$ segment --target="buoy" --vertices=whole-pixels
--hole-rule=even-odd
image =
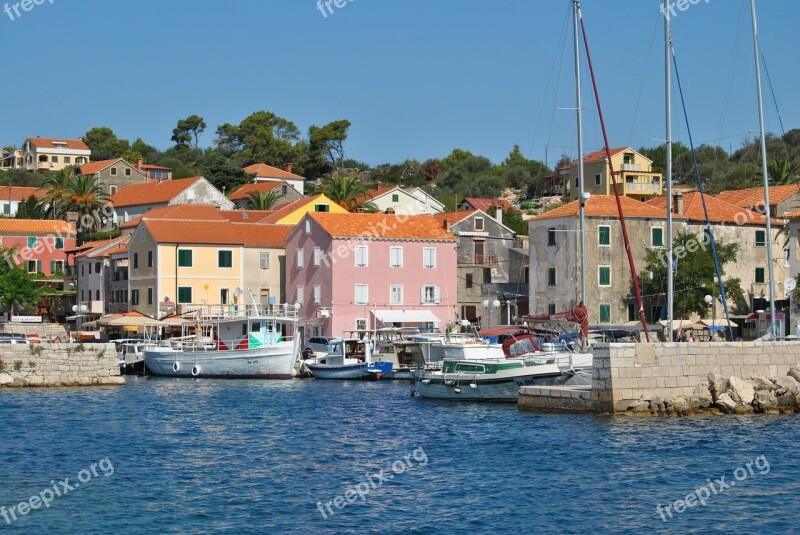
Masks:
[[[175,372],[176,373],[180,371],[180,363],[176,361],[176,363],[175,361],[172,368],[174,373]]]
[[[200,374],[200,368],[196,365],[192,368],[191,372],[192,376],[196,377],[197,376]]]

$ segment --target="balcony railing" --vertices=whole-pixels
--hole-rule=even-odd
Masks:
[[[626,191],[647,192],[656,193],[660,193],[662,188],[660,184],[656,183],[627,183],[626,181],[625,186]]]
[[[495,254],[481,254],[475,253],[475,264],[479,265],[490,266],[496,266],[498,263],[498,256]]]
[[[623,171],[642,171],[642,166],[639,164],[633,164],[623,163],[621,167],[622,172]]]
[[[296,319],[298,316],[298,312],[292,304],[265,305],[257,304],[218,304],[213,305],[203,304],[178,304],[176,312],[189,320],[202,318],[207,319],[214,319],[255,316],[272,316],[277,318]]]

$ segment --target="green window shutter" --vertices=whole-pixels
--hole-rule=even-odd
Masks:
[[[599,245],[610,245],[610,227],[605,226],[601,226],[599,229]]]
[[[762,247],[766,245],[766,234],[764,230],[756,230],[755,233],[755,245],[758,246]]]
[[[36,262],[37,270],[36,268],[37,273],[42,273],[42,264],[41,260],[37,260],[37,264]]]
[[[656,247],[660,247],[664,245],[663,238],[663,229],[660,227],[653,227],[652,230],[652,245]]]
[[[765,269],[762,267],[757,267],[759,268],[755,268],[755,283],[764,283],[765,281]]]
[[[610,267],[604,266],[599,268],[599,286],[610,286]]]
[[[223,268],[232,268],[232,251],[226,250],[219,250],[218,253],[218,267]]]
[[[53,274],[56,272],[55,265],[56,264],[55,261],[51,261],[50,264],[50,273]]]
[[[610,323],[611,319],[611,312],[610,308],[611,308],[609,304],[600,304],[600,323]]]
[[[37,238],[33,236],[30,236],[27,238],[28,248],[32,249],[36,247],[37,239]]]
[[[193,258],[192,257],[192,250],[183,249],[178,251],[178,267],[192,267]]]

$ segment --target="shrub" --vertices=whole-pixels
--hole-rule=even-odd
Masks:
[[[20,371],[21,368],[23,363],[21,360],[15,360],[13,366],[15,371]]]

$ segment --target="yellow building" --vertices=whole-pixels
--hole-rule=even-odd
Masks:
[[[663,179],[661,174],[653,171],[652,161],[630,147],[610,149],[610,152],[619,194],[636,200],[643,201],[662,195]],[[594,195],[614,195],[613,183],[610,177],[610,170],[605,149],[588,154],[584,158],[584,191]],[[571,162],[569,169],[569,178],[566,185],[565,198],[570,201],[578,199],[579,195],[578,174],[578,160]]]
[[[318,194],[308,197],[302,198],[296,201],[280,205],[270,214],[261,220],[262,223],[267,223],[285,225],[297,225],[307,213],[314,212],[349,213],[347,210],[323,194]]]
[[[91,151],[82,138],[76,139],[30,137],[26,139],[15,162],[19,164],[11,167],[24,169],[30,171],[57,171],[69,166],[86,164],[90,162]]]

